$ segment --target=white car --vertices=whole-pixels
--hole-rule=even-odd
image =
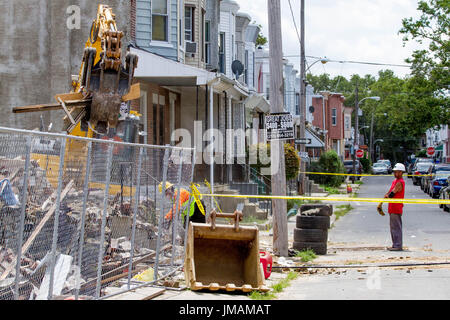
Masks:
[[[384,163],[375,163],[372,167],[373,174],[389,174],[389,170],[388,166]]]
[[[392,172],[392,166],[390,160],[378,160],[377,163],[381,163],[386,165],[388,168],[388,174],[391,174]]]

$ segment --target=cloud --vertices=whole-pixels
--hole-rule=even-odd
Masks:
[[[406,58],[410,56],[413,50],[418,47],[414,43],[403,46],[402,37],[398,32],[402,25],[402,19],[413,16],[418,16],[416,2],[411,0],[311,0],[305,3],[305,51],[307,56],[327,57],[333,60],[345,60],[374,62],[403,65]],[[326,72],[334,76],[341,74],[345,76],[349,76],[356,73],[361,75],[370,74],[376,76],[379,70],[390,68],[401,77],[409,73],[409,68],[382,66],[373,66],[358,64],[345,64],[328,62],[325,66],[317,62],[310,70],[314,75]],[[283,55],[299,55],[300,50],[297,36],[289,7],[288,0],[281,0],[283,45]],[[236,0],[240,6],[240,10],[252,16],[252,20],[262,25],[264,34],[268,36],[267,0]],[[300,0],[291,0],[297,26],[300,29]],[[287,58],[298,68],[300,64],[299,56]],[[307,59],[309,64],[313,63],[315,59]]]

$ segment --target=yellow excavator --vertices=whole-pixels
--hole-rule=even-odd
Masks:
[[[110,6],[99,4],[97,15],[92,24],[89,37],[85,45],[84,52],[78,76],[72,76],[72,92],[63,94],[59,94],[55,96],[56,103],[18,107],[13,108],[13,113],[21,113],[57,110],[63,110],[65,114],[62,127],[69,135],[96,138],[111,138],[120,130],[120,140],[127,142],[135,142],[138,131],[139,114],[130,110],[130,101],[140,97],[140,89],[139,84],[133,84],[134,72],[138,62],[138,57],[128,52],[123,62],[122,55],[122,44],[123,32],[117,29],[116,18]],[[69,139],[66,148],[64,170],[71,170],[86,155],[86,142]],[[47,171],[50,182],[55,186],[57,182],[56,172],[59,166],[59,157],[33,153],[32,157]],[[118,191],[112,188],[111,194]]]

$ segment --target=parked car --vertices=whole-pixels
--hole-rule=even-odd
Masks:
[[[378,174],[387,174],[389,173],[389,169],[386,163],[375,163],[372,167],[373,174],[377,175]]]
[[[448,186],[440,190],[439,199],[446,200],[450,200],[450,176],[449,178],[448,176],[447,181]],[[444,211],[449,212],[450,212],[450,204],[441,204],[440,207],[443,208]]]
[[[434,159],[430,158],[414,158],[413,160],[412,158],[410,163],[407,167],[407,173],[409,178],[413,178],[412,176],[414,173],[414,169],[417,164],[422,163],[432,163]]]
[[[428,170],[427,175],[422,177],[423,183],[423,188],[424,192],[430,195],[431,195],[431,181],[434,177],[437,171],[439,170],[443,171],[447,171],[450,170],[450,166],[445,164],[432,164]]]
[[[410,163],[408,164],[406,168],[407,170],[408,178],[412,178],[412,175],[411,177],[413,171],[412,171],[417,160],[417,158],[413,158],[415,159],[411,159]]]
[[[347,174],[354,174],[353,169],[353,160],[344,160],[344,166]],[[355,160],[356,175],[357,174],[362,174],[363,170],[362,166],[359,160]],[[358,181],[360,178],[361,177],[357,177]]]
[[[425,174],[427,173],[429,168],[431,167],[432,163],[423,162],[421,163],[416,163],[412,171],[413,176],[412,179],[414,185],[420,185],[421,183],[422,177],[417,175]]]
[[[391,174],[392,172],[392,166],[390,160],[386,159],[382,159],[384,160],[379,160],[375,163],[385,163],[387,165],[388,169],[388,173]]]
[[[430,179],[428,192],[431,197],[434,198],[438,198],[441,189],[448,186],[448,179],[450,176],[450,166],[446,168],[444,167],[442,168],[437,170],[435,174]]]

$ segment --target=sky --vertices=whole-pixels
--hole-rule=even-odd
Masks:
[[[402,26],[402,18],[418,17],[417,0],[305,0],[305,52],[307,59],[307,67],[312,65],[308,71],[315,75],[327,73],[333,77],[339,75],[349,77],[353,74],[358,74],[362,76],[369,74],[376,77],[380,70],[390,69],[394,71],[396,75],[403,77],[410,73],[410,69],[406,67],[390,66],[377,66],[361,64],[330,62],[323,64],[319,62],[312,64],[319,59],[309,57],[325,57],[331,60],[344,61],[370,62],[400,65],[408,65],[404,60],[412,55],[413,50],[419,48],[418,44],[411,42],[403,45],[402,36],[398,32]],[[293,21],[288,0],[281,0],[281,12],[283,43],[283,54],[299,71],[300,61],[300,45]],[[269,31],[268,27],[267,0],[234,0],[240,5],[240,12],[247,13],[252,17],[252,21],[262,25],[262,33],[268,38]],[[300,27],[300,0],[290,0],[298,29]]]

